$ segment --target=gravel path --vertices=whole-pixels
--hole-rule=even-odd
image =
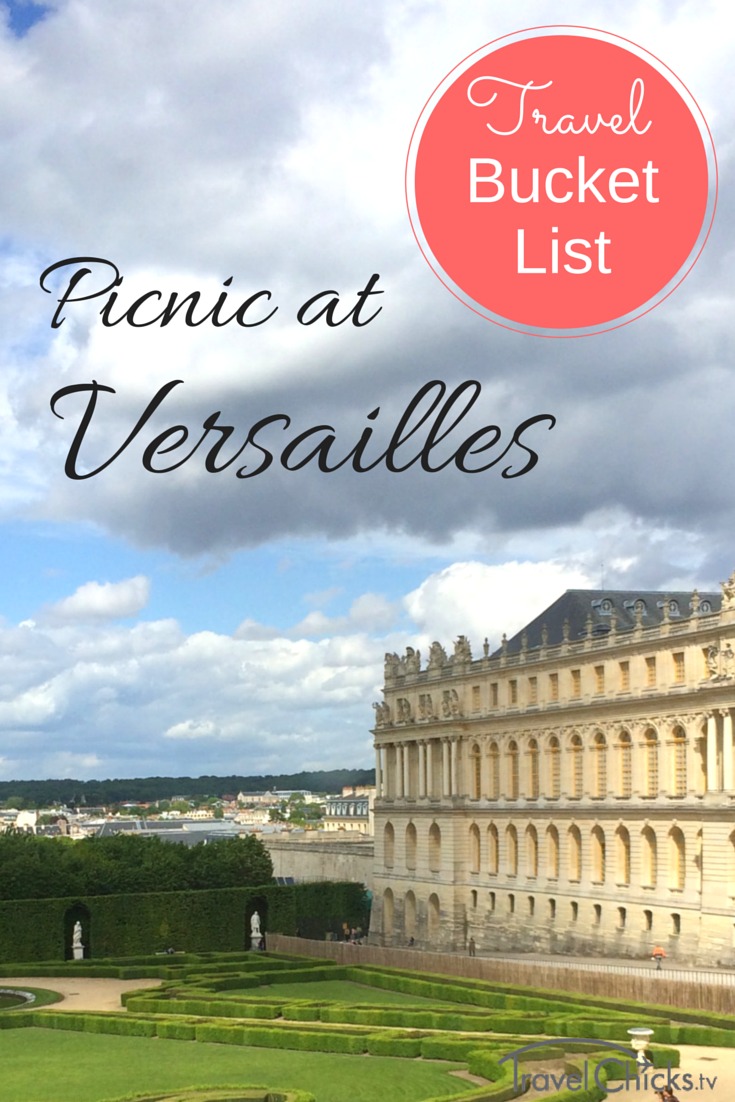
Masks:
[[[118,980],[105,978],[43,977],[2,978],[2,986],[23,988],[40,988],[57,992],[63,996],[63,1000],[50,1006],[50,1010],[73,1011],[119,1011],[123,1009],[120,1000],[121,993],[132,990],[159,986],[162,981],[157,979]]]

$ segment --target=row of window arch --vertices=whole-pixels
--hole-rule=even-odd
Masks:
[[[593,883],[603,885],[608,881],[622,887],[631,884],[631,856],[635,840],[639,847],[641,886],[652,888],[659,886],[659,861],[662,845],[655,830],[646,825],[637,834],[621,824],[613,831],[610,847],[607,832],[598,824],[589,829],[589,869],[584,868],[583,837],[581,829],[575,824],[561,830],[553,824],[547,825],[542,838],[534,824],[528,824],[522,832],[512,823],[500,828],[493,822],[485,828],[484,870],[490,875],[521,876],[534,879],[540,876],[555,880],[565,877],[569,882],[579,882],[588,874]],[[662,843],[668,850],[667,872],[669,889],[684,890],[687,885],[687,844],[682,829],[671,825]],[[480,827],[472,822],[468,834],[468,873],[477,875],[483,871],[483,848]],[[440,872],[442,865],[442,837],[439,825],[432,822],[428,832],[428,867],[431,872]],[[404,862],[408,872],[417,869],[418,833],[415,823],[408,823],[404,838]],[[386,822],[383,833],[383,863],[388,870],[394,868],[396,861],[396,833],[392,822]],[[701,866],[701,831],[697,839],[696,863]],[[735,831],[731,837],[731,850],[735,850]],[[501,837],[504,843],[501,868]]]
[[[545,912],[537,908],[536,896],[531,895],[525,896],[525,914],[520,908],[521,899],[514,893],[508,893],[505,902],[506,914],[531,919],[545,918],[552,921],[562,918],[555,898],[545,899]],[[418,908],[416,894],[412,889],[405,893],[403,900],[403,934],[408,939],[415,938],[418,932]],[[387,938],[395,935],[395,896],[392,888],[386,888],[383,894],[382,921],[382,932]],[[438,933],[441,921],[441,909],[438,893],[430,893],[427,902],[427,933],[430,940]],[[631,927],[629,908],[618,905],[615,909],[615,926],[620,931]],[[601,926],[603,919],[603,909],[600,903],[589,904],[591,926]],[[654,914],[651,909],[643,909],[640,914],[642,921],[640,929],[645,932],[653,932]],[[669,916],[670,926],[668,932],[671,936],[679,936],[681,932],[681,913],[672,911]],[[578,901],[568,901],[567,921],[572,924],[578,923],[580,918],[580,906]],[[492,891],[488,893],[488,909],[492,914],[496,911],[498,900],[497,893]],[[471,910],[476,910],[478,905],[477,892],[472,891]],[[661,937],[664,931],[658,931]]]
[[[591,795],[599,799],[612,795],[629,799],[633,793],[633,737],[627,730],[621,730],[610,744],[602,731],[595,732],[586,746],[580,734],[574,732],[565,738],[564,749],[559,735],[548,735],[542,752],[540,739],[528,737],[522,750],[520,739],[509,738],[502,752],[497,741],[491,741],[487,749],[488,769],[487,783],[483,783],[483,754],[479,743],[471,742],[469,750],[470,776],[470,798],[517,799],[522,795],[533,800],[542,796],[557,800],[562,794],[562,756],[566,757],[568,768],[566,789],[571,798],[582,798],[585,793],[585,755],[591,755]],[[662,753],[660,736],[653,727],[646,728],[642,737],[643,762],[640,777],[642,795],[654,797],[660,793],[660,776],[664,771],[667,790],[674,796],[685,796],[687,792],[687,734],[679,725],[672,732]],[[705,749],[703,733],[698,749],[702,778],[705,772]],[[541,781],[541,753],[545,758],[543,792]]]

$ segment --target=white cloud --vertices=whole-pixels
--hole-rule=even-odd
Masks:
[[[149,578],[139,575],[122,581],[101,583],[93,581],[84,584],[77,589],[74,594],[51,605],[46,610],[46,615],[55,622],[98,621],[131,617],[140,612],[148,603],[150,591]]]
[[[470,638],[475,657],[480,657],[482,641],[487,637],[493,650],[498,645],[503,631],[510,637],[567,589],[589,587],[594,584],[582,570],[550,562],[510,562],[490,566],[479,562],[456,563],[430,576],[404,599],[406,609],[425,641],[439,640],[445,644],[462,633]]]

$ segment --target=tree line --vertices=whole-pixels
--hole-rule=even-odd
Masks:
[[[294,774],[247,776],[156,777],[96,780],[53,779],[0,781],[0,802],[7,807],[33,808],[65,805],[70,807],[107,806],[124,802],[149,803],[179,797],[198,799],[209,797],[235,796],[240,792],[261,792],[274,789],[281,790],[303,789],[318,793],[338,793],[345,786],[374,784],[374,769],[338,769],[327,771],[305,771]]]
[[[176,891],[259,886],[272,882],[273,872],[271,859],[262,842],[252,835],[201,842],[193,846],[163,841],[159,837],[122,834],[78,840],[47,838],[12,830],[0,835],[0,900]]]

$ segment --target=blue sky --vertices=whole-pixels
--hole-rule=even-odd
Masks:
[[[51,6],[3,4],[0,223],[0,595],[0,778],[276,771],[371,764],[371,702],[379,698],[384,653],[469,635],[474,652],[517,630],[567,587],[712,588],[735,567],[729,441],[733,421],[732,42],[725,3],[521,3],[508,10],[467,0],[379,0],[368,9],[329,0],[302,5],[225,0],[176,6],[175,20],[167,1],[59,0]],[[552,21],[600,26],[654,50],[691,87],[713,129],[720,163],[720,204],[708,249],[681,288],[653,313],[618,331],[576,341],[546,341],[494,327],[446,293],[417,250],[405,209],[403,178],[409,137],[427,95],[461,57],[501,34]],[[413,395],[436,378],[450,389],[477,378],[483,387],[466,429],[496,422],[507,435],[524,419],[548,411],[558,419],[553,431],[534,429],[539,465],[516,481],[446,469],[438,474],[270,469],[251,480],[204,470],[204,447],[176,472],[154,475],[142,469],[142,450],[155,433],[181,423],[194,435],[216,410],[240,443],[257,419],[287,413],[292,434],[320,423],[335,426],[335,454],[346,454],[369,424],[383,446]],[[216,298],[229,276],[233,304],[266,287],[279,311],[269,323],[252,329],[103,327],[98,316],[105,297],[69,304],[59,329],[50,324],[63,281],[60,273],[45,295],[38,279],[48,265],[77,256],[108,258],[122,273],[121,303],[155,288]],[[55,419],[48,404],[56,390],[94,379],[117,393],[102,395],[83,446],[81,466],[101,463],[118,447],[159,388],[183,379],[120,458],[96,477],[67,479],[63,466],[84,406],[79,395],[61,400]],[[295,310],[310,294],[334,287],[348,304],[374,273],[380,273],[382,313],[365,328],[297,325]],[[267,430],[274,448],[289,437],[282,425]]]

